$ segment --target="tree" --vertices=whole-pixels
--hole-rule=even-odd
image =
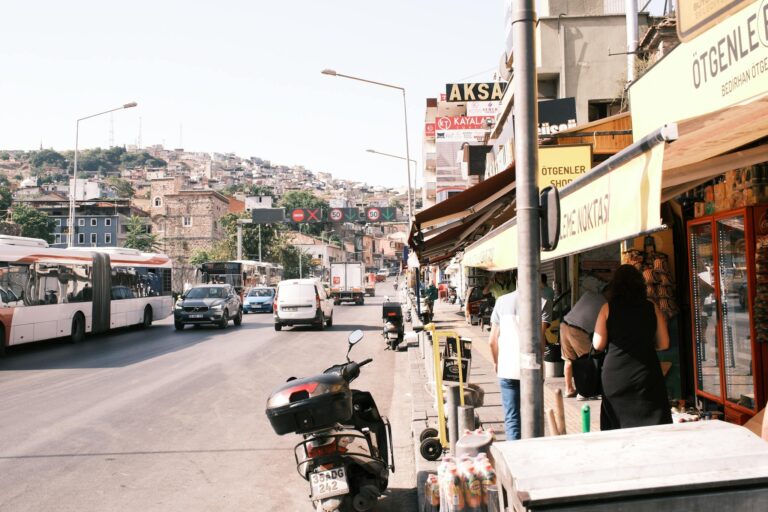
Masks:
[[[4,152],[0,152],[0,160],[2,160],[6,161],[10,159],[10,154],[6,151],[2,151]]]
[[[4,186],[0,186],[0,216],[4,216],[8,211],[12,203],[12,196],[11,192],[7,186],[3,185]]]
[[[156,234],[149,232],[142,218],[133,214],[128,222],[127,231],[127,237],[123,247],[135,249],[145,252],[152,252],[158,250],[159,246],[158,236]]]
[[[130,182],[124,179],[116,177],[109,177],[106,182],[112,187],[113,187],[118,197],[123,198],[131,198],[135,195],[135,191]]]
[[[67,159],[59,153],[52,150],[45,149],[32,153],[30,163],[34,168],[39,170],[46,166],[51,167],[56,167],[62,169],[66,169],[68,165]]]
[[[199,248],[194,251],[189,259],[189,264],[196,266],[200,265],[205,262],[212,261],[211,254],[211,250],[208,248]]]
[[[21,227],[21,236],[43,239],[51,244],[54,239],[53,233],[54,227],[54,221],[45,213],[39,211],[25,204],[18,204],[13,209],[11,217],[12,221]]]

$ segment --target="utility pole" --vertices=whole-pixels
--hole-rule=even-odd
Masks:
[[[540,254],[540,214],[536,180],[538,143],[537,81],[535,55],[535,34],[536,16],[534,0],[518,0],[515,4],[512,24],[513,48],[515,154],[517,187],[518,249],[518,288],[521,383],[521,430],[523,438],[542,437],[544,433],[541,327],[541,301],[539,284]]]
[[[261,224],[259,224],[258,227],[258,248],[259,262],[262,262],[262,258],[261,239]]]

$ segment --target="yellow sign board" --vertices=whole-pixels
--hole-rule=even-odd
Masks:
[[[764,0],[754,0],[740,10],[690,41],[682,43],[657,63],[630,87],[634,140],[638,139],[667,124],[702,115],[735,105],[768,92],[768,2]]]
[[[585,175],[592,168],[592,147],[589,143],[581,145],[545,146],[539,148],[538,155],[538,164],[537,185],[540,190],[551,185],[561,189],[571,182]]]
[[[659,144],[650,150],[583,186],[565,191],[561,198],[561,232],[558,246],[555,251],[541,253],[541,261],[552,260],[632,237],[644,232],[651,231],[661,226],[660,212],[661,180],[664,144]],[[465,250],[462,265],[493,270],[506,270],[518,267],[518,234],[516,219]]]
[[[683,0],[677,2],[677,29],[678,35],[681,41],[689,41],[699,34],[710,28],[720,21],[747,5],[750,0]]]

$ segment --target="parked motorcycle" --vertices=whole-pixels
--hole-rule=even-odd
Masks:
[[[402,308],[400,302],[395,302],[385,298],[382,309],[383,329],[382,334],[389,348],[395,351],[404,338],[404,328]]]
[[[317,512],[362,512],[371,510],[387,487],[389,474],[395,470],[391,430],[388,420],[380,415],[374,399],[369,392],[351,389],[349,384],[360,375],[360,368],[373,361],[369,358],[359,363],[349,360],[349,354],[353,346],[363,338],[363,332],[357,329],[348,336],[347,362],[331,366],[320,375],[299,379],[292,378],[273,392],[267,401],[266,414],[277,435],[294,433],[303,435],[304,439],[294,449],[298,472],[310,485],[310,498]]]
[[[457,291],[455,287],[451,286],[449,289],[448,293],[448,297],[447,299],[450,304],[455,304],[457,300]]]

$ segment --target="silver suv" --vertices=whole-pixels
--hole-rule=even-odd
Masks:
[[[183,294],[174,306],[174,325],[177,330],[182,330],[186,324],[214,324],[222,329],[226,328],[231,319],[237,327],[241,325],[243,316],[241,300],[232,286],[227,284],[215,284],[213,285],[200,285],[192,288]]]

